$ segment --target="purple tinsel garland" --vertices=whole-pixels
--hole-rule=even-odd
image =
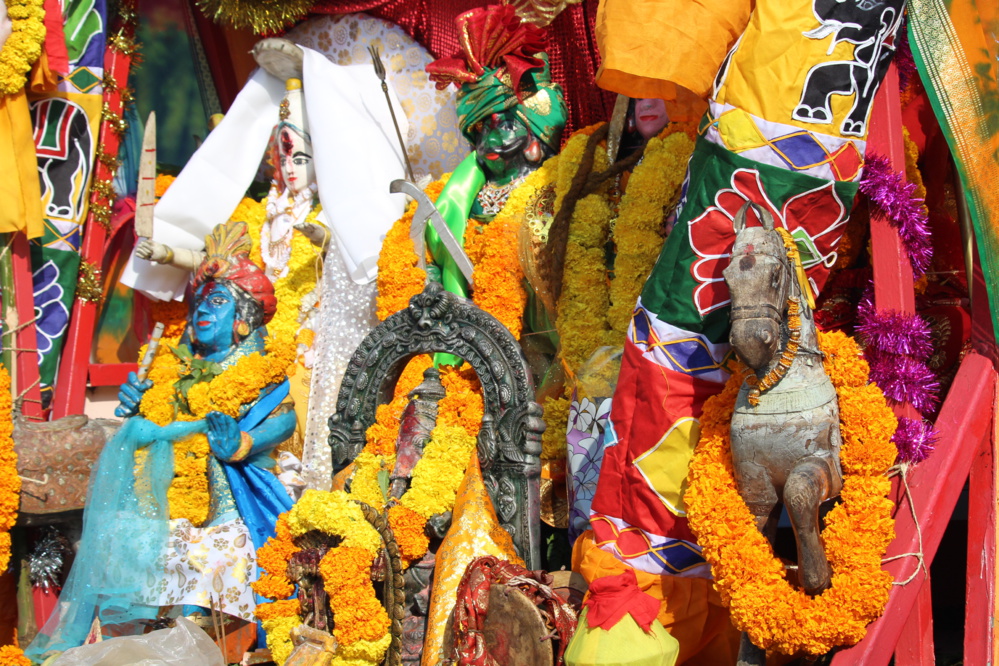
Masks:
[[[901,417],[899,421],[898,429],[892,439],[898,450],[897,462],[916,463],[925,460],[934,449],[934,445],[939,437],[939,433],[929,423],[905,417]]]
[[[892,311],[876,310],[869,289],[861,299],[857,310],[858,322],[855,328],[855,333],[861,336],[865,341],[866,346],[880,352],[910,356],[921,361],[927,359],[932,353],[931,331],[927,323],[917,315]]]
[[[866,359],[870,367],[869,380],[881,388],[886,398],[899,403],[909,403],[923,414],[932,412],[938,404],[940,384],[936,376],[926,363],[932,351],[931,331],[925,321],[917,315],[893,311],[879,311],[873,303],[872,290],[870,287],[858,303],[856,333],[864,342]],[[925,459],[933,449],[938,434],[931,425],[918,420],[902,417],[892,441],[897,445],[898,461],[914,463]]]
[[[865,352],[865,356],[870,366],[870,381],[878,385],[887,398],[898,403],[911,403],[921,414],[931,413],[937,407],[940,384],[935,375],[924,362],[905,356],[888,353],[880,353],[869,347]]]
[[[916,184],[906,182],[903,176],[893,170],[890,163],[885,157],[875,154],[869,154],[865,159],[864,174],[859,187],[860,191],[866,195],[874,205],[876,214],[885,218],[897,232],[909,258],[915,276],[919,277],[929,268],[932,257],[932,247],[927,215],[922,206],[922,200],[913,196]]]

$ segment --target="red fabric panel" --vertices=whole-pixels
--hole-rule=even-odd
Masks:
[[[69,73],[68,55],[63,28],[63,17],[61,5],[59,0],[44,0],[45,19],[46,35],[44,43],[44,49],[47,55],[49,67],[54,72],[64,75]]]

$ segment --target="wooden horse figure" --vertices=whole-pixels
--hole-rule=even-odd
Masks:
[[[820,537],[819,503],[838,495],[843,485],[839,454],[841,444],[838,403],[834,387],[824,369],[818,344],[807,284],[791,235],[784,229],[775,229],[771,214],[753,205],[762,227],[746,227],[747,202],[733,220],[736,236],[730,264],[722,271],[731,295],[731,346],[752,371],[739,391],[731,426],[731,448],[738,490],[756,519],[757,527],[773,544],[781,501],[786,505],[797,543],[799,582],[806,593],[816,595],[829,586],[831,574]],[[753,645],[744,633],[739,655],[739,665],[765,664],[765,651]]]

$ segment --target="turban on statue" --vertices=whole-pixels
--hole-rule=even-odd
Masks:
[[[195,291],[205,283],[211,281],[221,281],[237,287],[260,305],[263,315],[263,324],[267,324],[275,314],[277,302],[272,281],[249,258],[252,242],[245,221],[216,226],[211,235],[206,238],[206,258],[196,270],[193,277],[193,287]]]
[[[552,82],[547,56],[543,51],[546,36],[543,30],[518,18],[511,5],[496,5],[471,10],[462,14],[456,19],[462,51],[454,56],[437,60],[425,68],[440,90],[452,83],[458,86],[457,111],[460,130],[471,143],[476,143],[475,128],[480,122],[494,114],[511,110],[539,138],[557,152],[561,133],[567,119],[567,110],[560,86]]]

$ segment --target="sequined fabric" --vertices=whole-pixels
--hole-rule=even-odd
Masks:
[[[436,567],[422,661],[423,666],[433,666],[438,663],[443,645],[443,639],[448,617],[456,602],[458,588],[468,565],[476,558],[491,555],[522,566],[524,562],[516,553],[511,537],[500,525],[483,481],[477,455],[474,451],[472,459],[456,498],[452,524],[441,545],[436,556]]]
[[[598,88],[592,79],[599,65],[599,60],[594,29],[598,0],[585,0],[580,4],[570,6],[557,17],[547,29],[549,34],[547,48],[554,82],[562,86],[569,109],[568,121],[563,137],[567,138],[574,130],[609,118],[613,106],[614,96]],[[485,4],[482,0],[319,0],[313,8],[314,13],[339,14],[364,12],[396,23],[437,58],[449,56],[459,50],[459,35],[453,19],[459,14]]]
[[[312,371],[311,390],[305,440],[303,448],[302,473],[308,488],[328,490],[332,479],[331,453],[327,441],[329,433],[328,418],[335,412],[340,383],[352,355],[362,340],[378,322],[375,312],[376,282],[360,286],[350,279],[334,236],[326,256],[321,285],[319,317],[313,349],[315,359]]]

